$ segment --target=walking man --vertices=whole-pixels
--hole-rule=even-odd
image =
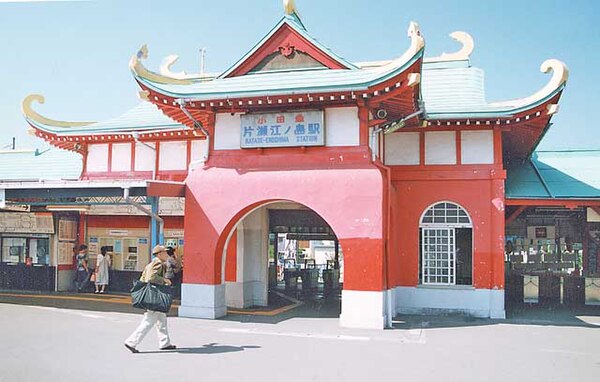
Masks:
[[[125,341],[124,346],[133,353],[138,353],[137,346],[143,339],[153,325],[156,325],[158,336],[160,350],[171,350],[177,347],[170,342],[167,325],[167,318],[166,313],[155,311],[146,310],[141,323],[138,327]],[[166,247],[158,245],[153,248],[152,253],[155,257],[145,268],[140,279],[141,281],[160,285],[171,285],[171,281],[164,277],[165,267],[168,256]]]

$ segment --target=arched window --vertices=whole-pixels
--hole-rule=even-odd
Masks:
[[[439,202],[429,207],[422,216],[420,223],[420,282],[425,285],[472,285],[472,222],[466,210],[453,202]]]

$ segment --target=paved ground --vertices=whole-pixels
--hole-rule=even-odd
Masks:
[[[362,381],[366,380],[463,381],[598,381],[600,373],[600,309],[589,309],[578,315],[568,311],[528,310],[516,312],[506,321],[498,321],[453,317],[401,316],[395,323],[395,329],[382,331],[342,329],[328,311],[319,306],[304,306],[287,312],[281,317],[234,315],[226,320],[209,321],[172,317],[168,319],[172,340],[179,348],[174,351],[158,351],[156,334],[151,332],[140,347],[141,354],[132,354],[123,347],[122,342],[138,324],[141,317],[117,296],[78,296],[60,299],[55,295],[53,301],[40,297],[12,296],[0,293],[0,381],[225,381]],[[315,318],[322,313],[326,318]]]

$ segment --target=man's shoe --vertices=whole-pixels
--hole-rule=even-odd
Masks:
[[[124,346],[133,353],[139,353],[139,349],[138,351],[135,347],[129,345],[126,343],[125,342]]]
[[[174,345],[170,345],[165,347],[160,348],[160,350],[172,350],[176,349],[176,346]]]

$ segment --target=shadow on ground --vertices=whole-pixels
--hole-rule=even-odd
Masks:
[[[262,347],[255,345],[234,346],[230,345],[220,345],[216,343],[210,343],[200,347],[184,347],[171,350],[142,351],[136,354],[174,353],[185,354],[215,354],[236,352],[243,351],[246,349],[258,349]]]
[[[531,304],[527,304],[507,309],[507,318],[503,320],[479,318],[455,314],[439,315],[400,315],[394,318],[393,329],[438,328],[467,327],[497,325],[501,324],[508,325],[525,325],[548,326],[576,327],[600,329],[600,306],[580,306],[576,307],[554,306],[542,306]]]

